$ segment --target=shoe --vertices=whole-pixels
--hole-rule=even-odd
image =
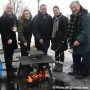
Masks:
[[[63,64],[59,63],[58,62],[58,66],[56,72],[62,72],[63,70]]]
[[[55,71],[58,72],[62,72],[64,70],[61,68],[59,68]]]
[[[75,75],[75,79],[83,79],[86,78],[82,75]]]
[[[74,66],[74,64],[73,64],[69,67],[73,68]]]
[[[88,70],[84,73],[80,72],[77,76],[76,74],[75,77],[77,79],[83,79],[89,76],[89,70]]]
[[[74,75],[78,74],[74,71],[70,72],[68,72],[68,75]]]
[[[55,71],[57,70],[55,66],[52,70]]]
[[[55,67],[51,70],[56,71],[57,71],[58,65],[58,63],[55,63]]]
[[[89,70],[85,70],[87,71],[82,71],[81,70],[80,75],[84,75],[82,76],[87,77],[89,74]]]

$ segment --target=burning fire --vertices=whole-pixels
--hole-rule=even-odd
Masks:
[[[29,83],[33,83],[41,80],[48,77],[46,69],[45,71],[40,71],[40,73],[38,74],[33,74],[32,76],[28,76],[27,79],[24,80]]]

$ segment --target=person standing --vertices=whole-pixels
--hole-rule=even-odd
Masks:
[[[30,46],[32,34],[32,17],[31,12],[27,9],[26,8],[23,12],[22,16],[21,17],[18,21],[18,35],[20,43],[21,51],[21,56],[28,56],[28,52],[26,51],[30,51]]]
[[[53,21],[53,26],[52,37],[51,44],[52,42],[51,49],[55,51],[55,61],[56,59],[55,68],[54,66],[53,71],[57,71],[58,72],[62,71],[63,67],[63,64],[62,64],[64,61],[64,51],[67,50],[68,46],[67,45],[67,33],[68,21],[67,17],[63,15],[60,11],[59,7],[58,6],[54,6],[53,9],[54,16]],[[60,60],[61,64],[59,62]]]
[[[19,18],[18,23],[18,35],[20,43],[21,51],[21,56],[28,56],[28,52],[26,51],[30,51],[30,48],[31,44],[30,46],[32,34],[32,17],[31,12],[27,9],[26,8],[23,12],[21,17]],[[25,68],[25,76],[24,74],[25,78],[29,75],[32,70],[33,72],[33,67],[29,65],[28,64]]]
[[[73,62],[74,64],[73,71],[68,73],[70,75],[75,75],[75,78],[78,79],[82,79],[88,76],[89,74],[90,57],[90,13],[88,13],[88,11],[82,7],[82,5],[78,2],[80,1],[74,1],[70,4],[70,8],[72,12],[69,26],[68,33],[69,42],[70,46],[73,46],[73,55],[72,53],[73,57]]]
[[[42,51],[46,54],[47,54],[48,49],[50,45],[50,41],[52,32],[52,17],[48,14],[47,13],[47,6],[45,4],[41,4],[43,5],[40,5],[40,9],[38,13],[33,19],[33,33],[35,37],[35,45],[37,49],[37,50],[41,50]]]
[[[17,44],[16,35],[15,31],[17,31],[17,18],[16,17],[13,13],[13,7],[11,3],[10,3],[6,5],[6,9],[4,13],[1,17],[0,19],[1,23],[1,35],[3,47],[4,53],[5,63],[6,65],[7,75],[14,75],[13,71],[17,71],[12,67],[13,56],[15,48],[16,50],[17,48]]]

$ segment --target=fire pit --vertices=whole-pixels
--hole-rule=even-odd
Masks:
[[[51,86],[51,84],[50,84],[48,75],[46,69],[44,72],[40,71],[40,73],[27,76],[27,78],[25,80],[25,84],[26,88],[36,88],[38,87],[43,88],[47,88],[45,87],[50,88]]]
[[[43,55],[45,54],[41,51],[32,51],[28,53],[30,53],[30,56],[25,56],[19,57],[20,63],[20,65],[18,73],[18,90],[35,90],[33,89],[38,90],[45,90],[43,89],[48,90],[52,90],[53,82],[53,80],[50,68],[49,64],[47,67],[45,67],[43,71],[39,71],[39,73],[30,74],[30,72],[29,68],[31,64],[33,66],[35,64],[46,63],[44,64],[49,63],[54,63],[56,62],[52,59],[53,58],[47,55]]]

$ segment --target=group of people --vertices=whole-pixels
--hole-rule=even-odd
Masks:
[[[12,65],[14,50],[17,49],[18,44],[17,46],[16,33],[15,31],[19,32],[18,33],[18,38],[20,42],[21,56],[28,56],[28,52],[26,51],[30,51],[30,47],[32,35],[33,34],[35,38],[35,45],[37,49],[42,51],[46,54],[47,54],[49,46],[50,46],[50,39],[51,41],[51,49],[55,51],[55,59],[56,61],[55,66],[53,69],[53,71],[58,72],[62,71],[63,67],[63,64],[58,62],[64,62],[64,51],[68,49],[68,42],[73,51],[72,55],[73,59],[73,71],[68,73],[70,75],[75,75],[75,78],[80,79],[81,79],[89,75],[89,71],[90,47],[90,15],[86,9],[84,9],[78,1],[74,1],[70,4],[70,8],[72,12],[72,13],[70,16],[70,20],[68,20],[68,18],[62,14],[58,6],[54,6],[53,9],[54,17],[52,18],[47,12],[47,6],[44,4],[40,5],[40,9],[37,15],[32,18],[32,14],[31,14],[30,10],[26,9],[23,11],[22,15],[18,20],[16,17],[13,13],[13,7],[10,3],[6,5],[6,8],[4,13],[0,18],[0,31],[2,39],[3,48],[4,52],[5,63],[6,63],[7,76],[10,76],[15,70]],[[39,69],[42,69],[44,64],[39,64]]]

